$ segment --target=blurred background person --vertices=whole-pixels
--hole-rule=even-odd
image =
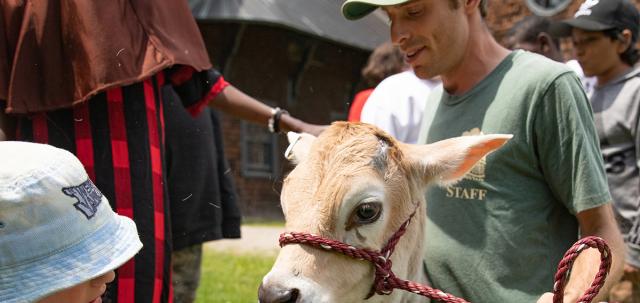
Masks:
[[[571,36],[577,59],[586,75],[597,77],[597,82],[590,100],[592,106],[610,188],[613,198],[615,214],[627,246],[625,271],[621,282],[612,289],[610,300],[614,302],[640,302],[640,70],[635,66],[639,58],[637,45],[640,22],[640,14],[634,5],[626,0],[609,0],[605,1],[585,1],[573,18],[557,24],[554,30],[559,36]]]
[[[350,108],[348,121],[359,121],[375,125],[384,130],[400,141],[408,143],[417,143],[419,129],[428,95],[431,90],[441,82],[437,80],[423,80],[418,78],[406,63],[403,55],[399,48],[388,42],[377,47],[370,56],[366,66],[362,69],[362,74],[370,88],[363,90],[356,95]]]
[[[350,106],[348,116],[348,121],[353,122],[361,121],[361,113],[364,106],[374,89],[381,81],[390,76],[402,72],[408,68],[405,62],[402,54],[400,50],[389,41],[378,46],[370,55],[366,64],[361,73],[364,79],[367,88],[357,93],[354,98]]]
[[[405,71],[388,77],[381,82],[374,90],[370,96],[362,111],[361,117],[361,121],[375,125],[388,133],[400,141],[407,143],[417,143],[427,101],[429,94],[440,82],[438,78],[424,80],[417,77],[412,69],[408,68]]]
[[[560,62],[564,62],[577,74],[580,79],[587,94],[590,95],[597,80],[593,77],[586,77],[583,72],[577,60],[573,59],[565,62],[560,48],[560,43],[558,37],[552,36],[550,33],[552,22],[549,18],[533,15],[524,18],[515,24],[509,33],[508,42],[508,48],[515,49],[521,49],[541,54],[553,60]]]

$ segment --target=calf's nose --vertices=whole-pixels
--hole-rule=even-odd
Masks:
[[[299,291],[297,288],[289,289],[281,286],[273,285],[265,286],[264,283],[261,283],[258,293],[259,301],[261,303],[294,303],[298,301],[299,295]]]

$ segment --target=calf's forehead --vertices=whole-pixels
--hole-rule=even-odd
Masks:
[[[337,165],[333,167],[324,167],[325,171],[319,171],[318,167],[308,167],[304,164],[295,168],[285,180],[281,197],[285,213],[293,212],[299,213],[302,208],[305,212],[316,211],[326,213],[331,212],[331,209],[339,207],[347,194],[356,188],[367,180],[375,180],[381,178],[377,172],[372,169],[370,165],[365,164],[348,167]]]
[[[312,152],[307,160],[300,163],[289,175],[285,180],[281,197],[283,209],[289,226],[311,228],[310,222],[316,225],[322,225],[321,229],[333,229],[339,219],[340,210],[344,207],[345,198],[352,194],[351,200],[357,200],[359,196],[368,191],[375,191],[377,195],[384,191],[384,181],[390,169],[395,171],[396,164],[389,165],[389,161],[393,161],[387,154],[394,149],[389,148],[389,144],[375,136],[365,139],[361,136],[351,140],[345,140],[337,144],[332,144],[331,148],[323,148],[320,142],[322,152]]]
[[[297,165],[287,177],[284,182],[282,197],[284,203],[290,203],[290,198],[301,199],[314,199],[341,198],[344,194],[344,187],[348,187],[351,180],[355,178],[373,178],[384,175],[387,169],[388,155],[389,150],[388,145],[374,136],[365,134],[360,136],[354,135],[347,137],[342,137],[338,139],[334,137],[322,137],[313,145],[314,149],[309,154],[308,158]]]

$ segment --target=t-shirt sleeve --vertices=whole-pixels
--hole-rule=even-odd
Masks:
[[[204,107],[229,85],[218,71],[214,69],[210,69],[198,72],[190,66],[178,65],[169,69],[167,77],[169,81],[180,98],[184,106],[191,115],[195,116],[202,112]]]
[[[538,156],[541,168],[551,190],[559,201],[563,203],[571,213],[576,214],[582,211],[608,203],[612,200],[608,188],[606,176],[594,122],[592,109],[577,77],[572,73],[564,73],[556,78],[548,87],[534,106],[533,135],[534,147]]]

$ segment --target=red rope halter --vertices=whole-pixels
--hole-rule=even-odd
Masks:
[[[392,262],[390,258],[400,238],[406,231],[408,225],[415,214],[417,208],[392,236],[380,251],[376,251],[364,248],[359,248],[334,240],[307,233],[295,232],[282,233],[279,238],[280,247],[290,244],[303,244],[326,250],[340,253],[356,259],[370,261],[375,267],[375,277],[371,290],[365,300],[376,294],[381,295],[390,295],[394,289],[401,289],[442,302],[455,303],[469,303],[468,301],[434,288],[411,281],[400,279],[392,272]],[[601,254],[601,262],[599,270],[591,286],[578,301],[582,303],[591,302],[603,285],[611,265],[611,254],[609,248],[604,240],[598,237],[591,236],[583,238],[574,244],[565,255],[559,264],[555,278],[553,303],[562,303],[565,284],[574,261],[584,248],[589,247],[597,248]]]
[[[610,249],[603,239],[595,236],[589,236],[579,240],[566,252],[558,267],[554,280],[554,292],[553,303],[563,303],[563,296],[565,284],[568,279],[571,267],[579,254],[587,247],[597,248],[600,252],[601,260],[599,269],[589,289],[579,298],[577,302],[583,302],[587,303],[592,301],[604,284],[607,275],[611,267],[612,259]]]

